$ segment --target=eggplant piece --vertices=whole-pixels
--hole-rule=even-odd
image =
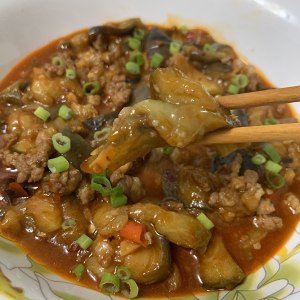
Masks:
[[[118,112],[114,111],[112,112],[100,115],[94,118],[90,118],[84,121],[83,122],[84,125],[89,129],[96,131],[100,130],[104,125],[105,123],[109,122],[114,119],[118,116]]]
[[[170,66],[174,67],[178,69],[184,73],[186,75],[196,81],[199,81],[202,85],[209,93],[210,94],[214,96],[223,94],[224,90],[224,88],[223,87],[212,80],[207,78],[205,74],[203,74],[200,69],[199,71],[194,65],[189,62],[187,58],[180,53],[176,53],[176,54],[171,57],[173,58],[170,58]]]
[[[79,169],[82,163],[90,154],[92,150],[92,149],[89,143],[82,137],[78,134],[74,133],[68,127],[61,129],[61,133],[71,139],[71,150],[64,154],[63,154],[67,159],[75,168]]]
[[[233,162],[237,154],[240,154],[243,158],[241,166],[239,173],[239,176],[243,175],[246,170],[253,170],[259,173],[261,173],[260,171],[260,167],[255,165],[251,162],[252,155],[247,150],[243,149],[237,149],[226,156],[224,157],[217,156],[212,163],[211,168],[212,172],[215,172],[223,166],[226,166]]]
[[[214,43],[210,45],[216,50],[212,52],[204,51],[194,46],[191,46],[186,48],[186,52],[190,60],[193,61],[208,64],[220,61],[220,62],[225,63],[235,58],[236,56],[235,52],[234,51],[230,46],[225,44]]]
[[[153,224],[156,231],[160,234],[165,236],[167,240],[177,245],[187,248],[198,250],[205,250],[211,237],[211,232],[204,227],[197,219],[189,215],[181,213],[166,210],[157,205],[149,203],[138,203],[129,207],[129,217],[137,220],[143,223],[148,222]]]
[[[169,46],[171,42],[171,38],[162,30],[158,28],[152,28],[147,35],[145,43],[145,46],[146,52],[149,58],[151,58],[156,52],[160,53],[166,60],[168,58],[170,54],[169,50]]]
[[[235,119],[230,115],[229,111],[221,107],[212,96],[207,93],[199,82],[194,81],[186,76],[178,70],[170,68],[156,69],[151,75],[150,84],[152,95],[156,100],[149,99],[140,102],[131,107],[127,107],[122,109],[118,117],[114,122],[111,134],[108,138],[107,143],[95,151],[91,157],[81,166],[84,171],[90,173],[97,173],[107,169],[113,171],[128,162],[133,161],[139,157],[143,157],[153,149],[166,146],[183,147],[194,142],[201,139],[204,134],[218,129],[235,125]]]
[[[222,237],[218,235],[215,235],[210,242],[208,246],[207,250],[204,254],[200,256],[199,263],[199,271],[200,277],[204,287],[208,289],[231,289],[243,281],[245,274],[231,256],[227,250],[224,244]]]
[[[151,233],[152,243],[145,248],[141,247],[134,252],[124,257],[124,265],[130,270],[132,278],[138,283],[143,284],[151,284],[162,280],[166,278],[169,274],[171,267],[171,255],[168,241],[164,237],[160,235],[149,225],[147,227],[150,233]]]
[[[18,80],[3,90],[0,94],[0,102],[11,103],[9,104],[19,105],[23,105],[22,99],[23,95],[24,92],[28,84],[28,81]]]
[[[142,22],[140,18],[131,18],[133,19],[129,19],[117,24],[110,24],[99,26],[95,26],[89,29],[88,36],[90,44],[91,43],[95,41],[97,37],[97,36],[101,35],[110,36],[110,35],[115,36],[122,36],[130,34],[137,27],[142,26]]]
[[[189,208],[193,208],[210,209],[210,208],[207,204],[211,192],[211,188],[212,184],[210,180],[208,172],[198,167],[188,166],[184,166],[179,169],[178,174],[178,178],[177,182],[178,188],[178,194],[179,198],[184,205]]]
[[[130,101],[130,105],[133,105],[143,100],[149,99],[151,95],[150,88],[150,87],[144,84],[138,84],[140,85],[136,85],[133,89]]]

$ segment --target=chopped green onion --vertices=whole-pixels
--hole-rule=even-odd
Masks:
[[[100,90],[101,86],[99,82],[98,81],[94,81],[92,82],[88,82],[83,85],[83,90],[84,94],[89,95],[93,95],[97,94]]]
[[[68,120],[72,118],[73,114],[73,113],[72,109],[65,105],[63,105],[59,108],[58,115],[58,116],[65,120]]]
[[[59,133],[54,134],[52,137],[52,142],[55,149],[56,150],[60,153],[63,154],[67,152],[71,149],[71,139],[68,137],[63,135],[63,134],[59,132]]]
[[[164,56],[161,54],[157,52],[155,52],[152,57],[150,62],[150,66],[153,68],[158,68],[160,66],[164,59]]]
[[[123,282],[123,287],[121,291],[122,293],[125,297],[130,299],[135,298],[138,296],[139,290],[137,283],[132,279],[128,279]]]
[[[230,94],[238,94],[240,90],[241,89],[237,86],[233,84],[230,84],[228,87],[227,92]]]
[[[100,282],[99,287],[105,291],[111,293],[116,293],[120,291],[120,287],[121,283],[119,278],[113,274],[107,272],[103,274],[103,275]]]
[[[82,234],[75,242],[83,249],[85,250],[89,248],[92,245],[93,241],[91,238],[84,234]]]
[[[142,53],[143,52],[138,51],[134,51],[130,54],[129,58],[129,62],[133,62],[139,65],[140,66],[144,64],[144,57]]]
[[[133,37],[136,39],[140,40],[144,40],[143,39],[145,35],[145,31],[143,29],[139,28],[135,28],[133,33]]]
[[[141,48],[141,41],[139,39],[135,38],[129,38],[128,40],[128,44],[129,48],[131,48],[133,50],[137,50]]]
[[[274,118],[267,118],[263,120],[263,124],[266,125],[273,125],[281,123],[276,119]]]
[[[83,264],[79,264],[77,265],[76,265],[72,271],[72,275],[73,274],[76,276],[77,280],[80,280],[83,275],[83,274],[85,271],[85,266]]]
[[[251,162],[255,165],[261,165],[265,163],[266,162],[266,158],[261,154],[258,153],[256,154],[251,158]]]
[[[94,174],[92,175],[91,184],[91,188],[96,191],[101,193],[103,197],[104,196],[109,196],[111,192],[112,188],[111,183],[107,177],[105,172],[103,172],[99,174]]]
[[[281,160],[281,156],[277,151],[271,144],[267,143],[265,144],[264,144],[263,148],[262,148],[264,152],[268,155],[273,162],[279,163]]]
[[[131,275],[131,273],[129,269],[125,266],[118,266],[116,272],[116,274],[122,281],[130,279]]]
[[[47,165],[49,169],[52,173],[60,173],[65,171],[69,169],[69,164],[68,160],[64,157],[62,156],[61,156],[51,159],[48,160]]]
[[[202,212],[197,216],[197,218],[206,229],[209,230],[213,228],[214,226],[213,222]]]
[[[52,65],[59,67],[63,67],[65,66],[65,62],[64,62],[63,58],[62,58],[59,56],[54,56],[51,61]]]
[[[128,73],[135,75],[140,74],[140,67],[137,63],[129,61],[129,62],[126,63],[125,67]]]
[[[204,43],[202,50],[207,53],[210,54],[215,54],[216,52],[217,51],[215,46],[211,44],[207,43],[205,45]]]
[[[93,136],[95,140],[99,143],[100,142],[104,142],[107,138],[111,131],[111,128],[107,127],[105,127],[99,131],[96,131]]]
[[[182,25],[179,27],[179,31],[180,30],[182,34],[184,34],[188,33],[188,27],[186,25]]]
[[[44,121],[48,121],[46,120],[50,117],[50,113],[45,109],[43,107],[39,106],[34,112],[34,116],[35,115],[39,118]]]
[[[167,155],[170,155],[174,150],[174,148],[172,147],[164,147],[163,149],[163,153]]]
[[[69,79],[71,80],[75,79],[77,75],[75,70],[70,68],[67,68],[65,72],[65,76]]]
[[[114,187],[110,192],[110,196],[111,206],[114,208],[116,208],[127,204],[127,197],[128,196],[124,195],[123,190],[121,187]]]
[[[247,87],[249,83],[249,79],[247,75],[243,74],[238,74],[236,75],[232,78],[231,83],[239,87],[239,88],[243,88]]]
[[[275,173],[266,172],[266,178],[268,183],[270,187],[274,189],[278,189],[282,188],[285,184],[285,179],[281,174],[277,173],[273,174]]]
[[[72,227],[76,224],[76,220],[71,218],[67,218],[69,219],[65,219],[61,226],[63,230],[66,230]]]
[[[180,41],[175,41],[175,40],[171,42],[169,47],[169,51],[172,55],[173,54],[180,52],[182,46],[182,42]]]
[[[279,173],[282,169],[282,166],[281,165],[270,160],[268,160],[265,165],[265,169],[269,172],[275,174]]]

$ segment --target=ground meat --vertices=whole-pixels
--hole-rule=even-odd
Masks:
[[[130,84],[126,82],[126,78],[125,75],[119,74],[115,74],[111,79],[107,81],[104,88],[104,92],[106,96],[104,100],[105,105],[106,104],[110,107],[115,109],[121,107],[129,101],[129,99],[131,92],[131,86]]]
[[[239,196],[237,192],[233,189],[230,187],[223,187],[219,192],[215,192],[210,195],[209,201],[209,205],[214,206],[220,206],[224,207],[228,206],[231,207],[235,205],[236,205],[239,200]]]
[[[49,132],[45,130],[43,130],[38,133],[35,143],[35,147],[30,150],[29,153],[24,154],[22,153],[12,152],[8,150],[0,150],[0,160],[2,164],[8,167],[15,167],[18,171],[17,182],[21,183],[26,181],[31,182],[35,182],[39,181],[42,177],[44,173],[44,168],[46,167],[49,156],[51,152],[52,146],[51,136]]]
[[[231,177],[230,182],[225,186],[220,189],[219,192],[214,192],[209,196],[208,204],[213,207],[218,207],[221,214],[228,221],[232,221],[235,217],[254,214],[257,209],[262,197],[265,193],[261,185],[257,182],[258,178],[258,174],[254,171],[250,170],[246,170],[243,176]],[[236,166],[232,166],[233,173],[237,173],[240,163],[239,158],[234,165]]]
[[[77,192],[77,196],[81,202],[82,204],[86,204],[90,202],[94,199],[95,195],[95,191],[91,188],[90,184],[85,181],[83,181],[80,185]]]
[[[266,215],[260,215],[256,217],[255,217],[253,221],[253,222],[256,227],[265,229],[269,231],[274,231],[279,229],[283,227],[283,223],[281,218],[276,216]]]
[[[300,201],[298,197],[292,193],[287,193],[284,198],[284,204],[286,204],[292,212],[294,214],[299,214],[300,212]]]
[[[7,149],[16,142],[17,142],[19,135],[16,133],[8,133],[0,136],[0,147],[3,148],[7,148]]]
[[[73,167],[70,167],[67,171],[60,173],[52,173],[46,176],[43,180],[42,184],[42,188],[45,193],[57,193],[61,195],[68,195],[75,191],[79,184],[82,178],[81,172]]]
[[[257,209],[257,214],[262,215],[267,215],[273,213],[275,210],[275,208],[272,202],[268,199],[263,199],[259,204],[258,208]]]

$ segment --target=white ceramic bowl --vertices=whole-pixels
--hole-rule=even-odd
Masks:
[[[139,0],[108,0],[54,0],[50,1],[32,0],[0,0],[0,79],[19,60],[31,51],[54,39],[79,29],[103,23],[103,22],[140,16],[144,22],[174,25],[205,26],[216,39],[229,43],[246,59],[259,68],[274,85],[282,87],[299,84],[300,72],[300,41],[299,37],[300,23],[300,2],[291,0],[162,0],[143,1]],[[47,271],[29,258],[8,241],[0,239],[0,299],[28,299],[33,300],[52,299],[110,299],[114,298],[69,283]],[[300,290],[300,245],[300,226],[285,247],[261,269],[249,276],[244,283],[232,291],[213,292],[206,295],[186,297],[182,299],[264,299],[298,299]]]

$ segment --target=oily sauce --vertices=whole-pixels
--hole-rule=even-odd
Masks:
[[[240,242],[244,234],[255,227],[248,218],[232,224],[219,224],[213,229],[223,236],[227,248],[233,257],[246,274],[253,272],[269,259],[285,244],[292,234],[299,220],[298,215],[293,215],[289,212],[287,207],[281,204],[281,194],[279,193],[271,199],[276,207],[278,214],[283,220],[284,226],[279,230],[273,233],[271,231],[261,242],[261,249],[254,250],[253,248],[249,249],[242,247]],[[58,244],[55,238],[49,239],[42,237],[38,238],[30,234],[24,232],[19,241],[19,245],[35,260],[46,267],[71,281],[76,281],[70,272],[77,263],[78,255],[78,251],[72,251],[72,247],[68,249],[64,246]],[[192,250],[185,249],[177,246],[173,246],[172,251],[172,257],[178,266],[182,276],[182,287],[175,293],[179,295],[187,291],[191,292],[201,291],[200,280],[197,269],[197,259]],[[11,71],[0,83],[0,91],[18,79],[22,78],[26,79],[35,64],[42,64],[54,54],[61,39],[58,39],[30,54],[14,67]],[[143,297],[148,296],[161,296],[167,294],[167,282],[166,281],[146,286],[142,286],[139,296]],[[147,184],[146,189],[149,196],[158,197],[161,193],[161,189],[155,177],[148,174],[142,174],[141,176]],[[84,274],[81,280],[77,283],[98,290],[98,285],[88,274]],[[291,191],[300,196],[300,190],[295,183],[291,188]],[[63,38],[63,40],[70,38],[73,34]],[[80,255],[85,256],[84,250]]]

